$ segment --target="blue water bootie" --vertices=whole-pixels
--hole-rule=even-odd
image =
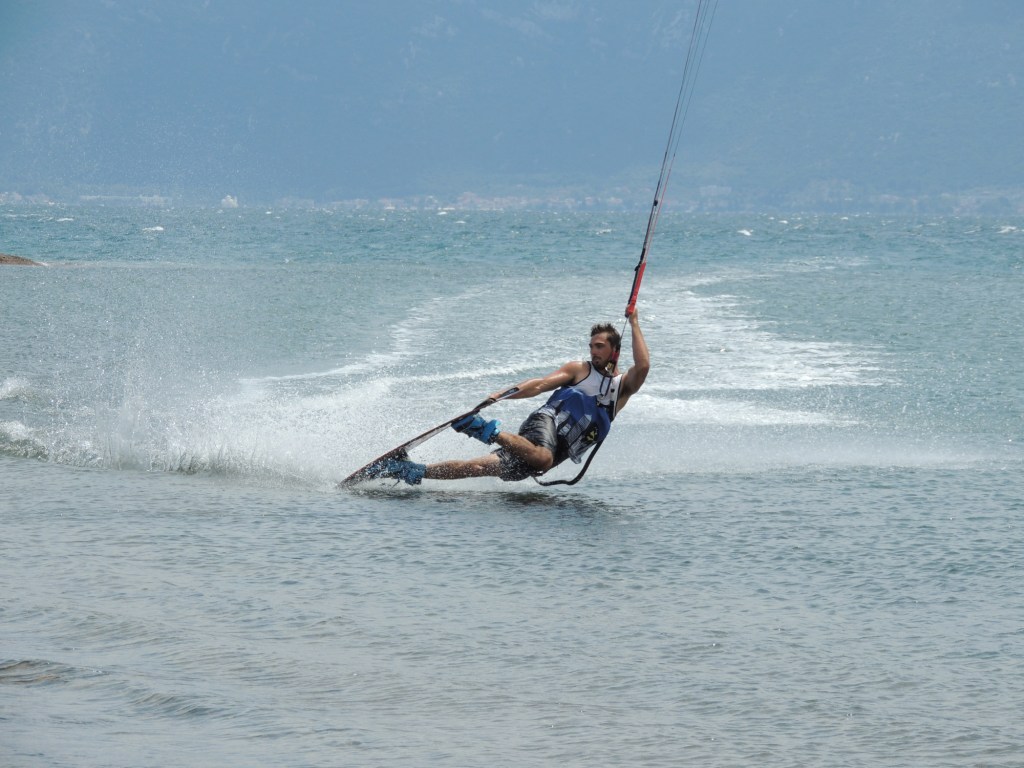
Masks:
[[[426,465],[406,460],[392,459],[384,460],[366,469],[366,475],[371,479],[393,478],[403,481],[410,485],[419,485],[425,475]]]
[[[496,420],[487,421],[477,413],[453,422],[452,428],[456,431],[479,440],[487,444],[492,444],[500,433],[500,421]]]

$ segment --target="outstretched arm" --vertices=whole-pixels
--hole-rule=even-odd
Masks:
[[[557,388],[575,383],[585,367],[585,363],[574,361],[565,364],[555,371],[545,376],[526,380],[517,385],[518,391],[506,399],[521,399],[530,398],[545,392],[552,391]],[[497,398],[503,390],[491,395],[492,399]]]

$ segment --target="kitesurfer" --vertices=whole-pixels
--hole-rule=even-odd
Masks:
[[[649,371],[649,354],[635,309],[628,316],[631,332],[633,364],[625,373],[618,373],[617,362],[621,340],[620,335],[611,324],[596,324],[591,330],[589,361],[571,361],[544,377],[529,379],[519,384],[516,392],[506,399],[530,398],[554,390],[545,404],[528,416],[517,433],[502,431],[497,420],[486,420],[479,414],[468,416],[452,424],[454,430],[488,444],[496,444],[499,449],[482,457],[466,460],[450,460],[427,465],[405,460],[387,459],[367,470],[370,477],[399,479],[411,485],[419,484],[424,478],[446,480],[491,476],[507,481],[516,481],[542,474],[568,458],[577,464],[586,452],[605,438],[616,415],[643,384]]]

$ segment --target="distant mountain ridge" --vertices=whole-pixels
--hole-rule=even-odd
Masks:
[[[524,6],[491,0],[394,0],[388,3],[260,3],[157,0],[144,6],[8,0],[0,12],[0,192],[73,198],[82,194],[121,194],[218,201],[227,193],[243,200],[438,197],[598,198],[605,204],[643,204],[655,180],[689,35],[693,3],[541,0]],[[787,207],[967,208],[1021,211],[1024,182],[1024,97],[1024,4],[1009,1],[859,0],[831,5],[814,0],[720,0],[669,193],[683,206],[704,209]]]

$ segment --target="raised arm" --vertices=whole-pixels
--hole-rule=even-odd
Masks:
[[[631,328],[631,343],[633,359],[633,364],[623,377],[622,385],[619,393],[617,409],[621,409],[627,400],[641,388],[648,374],[650,367],[649,351],[639,324],[638,313],[635,309],[629,316],[629,321]]]

